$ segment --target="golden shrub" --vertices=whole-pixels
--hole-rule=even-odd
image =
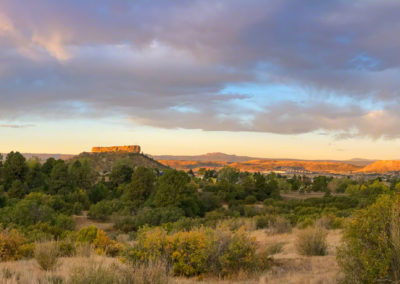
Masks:
[[[21,258],[22,256],[20,249],[20,248],[26,241],[26,239],[17,231],[13,229],[9,230],[10,229],[1,229],[0,232],[0,257],[1,261],[8,261],[17,260]]]
[[[98,229],[97,232],[96,237],[93,242],[93,244],[95,247],[95,251],[99,254],[105,254],[109,256],[115,256],[119,255],[122,251],[124,246],[120,243],[116,241],[109,238],[106,233],[102,230]]]
[[[210,252],[210,246],[211,238],[202,230],[193,230],[195,231],[183,232],[179,232],[171,236],[167,236],[168,250],[171,256],[174,273],[177,275],[181,275],[190,276],[197,275],[205,271],[207,267],[207,263]]]
[[[157,228],[151,229],[144,227],[139,230],[137,240],[135,246],[127,252],[127,258],[133,262],[140,261],[144,261],[157,260],[165,256],[166,251],[167,239],[166,241],[167,234],[165,230],[161,228]]]

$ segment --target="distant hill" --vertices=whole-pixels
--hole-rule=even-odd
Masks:
[[[132,167],[141,166],[152,168],[162,169],[166,168],[166,166],[155,160],[143,154],[135,153],[111,152],[93,153],[84,152],[70,159],[69,162],[73,162],[80,159],[88,159],[95,170],[99,172],[110,172],[115,163],[120,160],[123,160]]]
[[[380,160],[372,163],[366,166],[359,170],[359,172],[366,173],[383,173],[387,172],[400,171],[400,160]]]
[[[158,160],[163,164],[173,168],[184,170],[192,169],[197,170],[200,168],[214,168],[218,169],[228,165],[240,169],[240,170],[253,172],[258,171],[262,172],[265,171],[271,171],[287,168],[312,172],[331,173],[352,173],[361,170],[362,166],[355,165],[341,162],[323,161],[312,161],[290,160],[253,160],[242,162],[232,162],[234,163],[218,161],[188,161],[166,160]]]
[[[215,152],[213,153],[209,153],[201,155],[191,155],[193,156],[185,155],[181,156],[169,155],[156,155],[152,156],[154,159],[159,160],[169,160],[190,161],[204,161],[225,162],[242,162],[256,159],[260,159],[258,158],[246,156],[240,156],[222,153],[220,152]]]
[[[40,153],[20,153],[27,159],[29,159],[33,157],[37,157],[41,162],[45,162],[48,158],[61,159],[66,160],[70,159],[76,155],[66,154],[58,154]],[[3,157],[4,159],[7,155],[7,153],[0,153]]]
[[[181,155],[183,156],[175,155],[153,155],[152,157],[157,160],[174,161],[187,161],[210,162],[226,162],[230,163],[237,162],[245,162],[254,160],[275,161],[297,161],[320,162],[336,162],[350,164],[358,166],[364,166],[374,162],[376,160],[371,160],[359,158],[356,158],[348,160],[306,160],[296,159],[278,158],[280,159],[272,158],[265,158],[245,156],[240,156],[218,152],[208,153],[201,155]]]

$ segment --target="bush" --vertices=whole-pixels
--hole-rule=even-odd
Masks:
[[[314,219],[310,217],[308,217],[304,218],[298,225],[298,228],[302,229],[306,229],[305,228],[314,226],[315,222],[315,220]]]
[[[268,228],[272,221],[272,217],[269,215],[262,215],[260,216],[256,216],[254,217],[256,226],[256,229],[261,229]]]
[[[93,243],[97,236],[97,231],[98,229],[94,226],[89,226],[79,230],[76,237],[76,241],[82,243]]]
[[[58,262],[59,251],[59,247],[58,243],[54,241],[49,241],[51,242],[36,243],[34,252],[34,256],[41,269],[48,271],[49,270],[53,270],[56,266]]]
[[[253,217],[257,215],[261,215],[263,213],[263,209],[254,205],[245,205],[243,208],[244,211],[243,214],[246,217]]]
[[[233,273],[239,271],[240,269],[247,270],[251,270],[257,268],[256,247],[256,242],[247,235],[243,228],[231,235],[231,236],[225,250],[224,249],[219,257],[219,265],[221,268],[221,273],[224,275]]]
[[[0,229],[0,257],[1,261],[8,261],[17,260],[21,258],[23,256],[21,252],[21,247],[26,241],[26,239],[19,233],[16,230],[12,229],[11,230],[5,229]]]
[[[207,262],[209,255],[210,239],[204,231],[200,230],[184,232],[179,232],[171,236],[167,237],[168,249],[172,259],[174,274],[179,275],[192,276],[197,275],[205,271],[207,267]]]
[[[72,231],[75,230],[76,223],[74,219],[72,217],[61,214],[55,218],[55,225],[63,230],[68,230]]]
[[[142,228],[138,234],[136,242],[131,248],[126,251],[125,256],[128,261],[134,264],[160,261],[171,263],[173,267],[173,271],[175,275],[191,276],[206,273],[213,273],[217,275],[227,275],[236,273],[240,270],[244,270],[251,271],[265,268],[267,258],[263,255],[256,254],[256,242],[246,234],[244,228],[241,228],[234,233],[228,230],[217,230],[201,228],[186,232],[180,232],[167,236],[166,231],[160,228],[148,229],[150,228]]]
[[[327,254],[327,232],[325,229],[318,227],[314,227],[312,228],[308,228],[299,232],[297,236],[296,243],[296,248],[300,255],[313,256],[317,255],[322,256]]]
[[[320,227],[322,227],[326,229],[338,229],[343,227],[344,219],[344,218],[337,217],[331,214],[329,215],[325,215],[316,221],[316,225]]]
[[[128,233],[135,230],[136,228],[135,219],[131,216],[124,216],[114,215],[112,219],[115,228],[122,231],[126,233]]]
[[[187,231],[200,227],[204,221],[205,220],[203,220],[199,218],[194,218],[184,217],[173,223],[167,223],[163,225],[163,229],[164,227],[168,232],[172,232]]]
[[[138,232],[136,243],[132,248],[129,249],[124,253],[128,260],[134,263],[141,262],[155,261],[160,259],[166,256],[166,249],[167,243],[166,239],[167,235],[165,229],[157,228],[151,229],[147,227],[142,227]]]
[[[84,284],[88,283],[95,284],[105,284],[122,283],[119,278],[123,275],[118,275],[115,270],[110,268],[111,267],[106,267],[101,264],[92,262],[88,265],[82,266],[77,266],[73,268],[71,273],[69,282],[72,284]]]
[[[121,209],[121,204],[122,203],[117,200],[104,200],[97,203],[98,204],[91,205],[89,210],[88,215],[89,218],[98,220],[102,221],[106,221],[112,214],[112,213],[116,212]]]
[[[254,196],[252,195],[250,195],[245,198],[245,203],[248,204],[253,204],[257,202],[257,198]]]
[[[97,254],[104,254],[108,256],[112,256],[113,257],[118,255],[122,252],[123,248],[122,244],[121,244],[114,240],[111,240],[106,234],[103,230],[98,229],[97,232],[96,237],[93,242],[94,247],[95,246]]]
[[[292,227],[290,223],[286,218],[279,216],[278,216],[272,220],[270,226],[270,232],[274,234],[290,233],[292,231]]]
[[[34,257],[35,243],[26,243],[28,244],[24,244],[19,247],[19,252],[23,258],[32,258]]]
[[[398,282],[400,267],[400,195],[393,196],[389,195],[381,195],[374,204],[362,210],[358,211],[352,220],[345,227],[342,246],[338,250],[338,262],[344,273],[345,277],[345,282],[350,283],[378,283],[376,282],[394,283]]]
[[[139,228],[146,225],[152,226],[156,226],[160,225],[164,223],[173,222],[177,221],[184,216],[184,212],[181,208],[175,207],[163,207],[154,209],[145,207],[138,211],[137,215],[135,217],[135,228]]]
[[[216,225],[216,228],[221,230],[226,230],[235,231],[243,227],[246,231],[251,231],[255,230],[255,223],[253,219],[251,218],[230,218],[232,219],[227,219],[219,221]]]
[[[76,254],[76,247],[74,242],[70,239],[65,239],[58,242],[59,250],[59,256],[62,257],[70,257]]]

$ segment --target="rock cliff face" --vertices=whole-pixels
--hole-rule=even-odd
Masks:
[[[126,146],[119,146],[101,147],[93,147],[92,150],[93,153],[113,152],[119,152],[136,153],[140,153],[141,149],[139,145],[130,145]]]

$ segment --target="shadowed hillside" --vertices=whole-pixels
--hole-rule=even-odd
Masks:
[[[155,160],[143,154],[135,153],[116,153],[111,152],[97,153],[92,153],[84,152],[68,160],[71,162],[81,159],[86,159],[90,160],[91,164],[96,171],[101,172],[110,172],[113,166],[117,161],[124,160],[125,163],[133,167],[142,166],[150,168],[154,168],[161,169],[166,168],[166,166]]]

